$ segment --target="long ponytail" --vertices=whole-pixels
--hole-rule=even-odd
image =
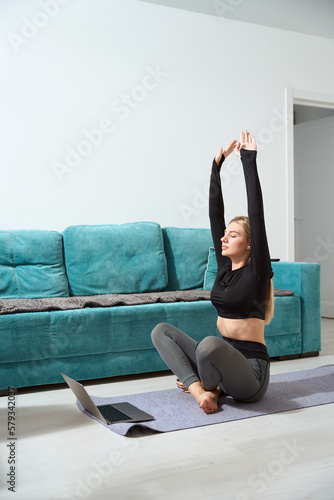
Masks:
[[[266,301],[265,319],[265,323],[266,325],[270,323],[274,316],[274,290],[273,281],[271,278],[268,284],[268,289]]]

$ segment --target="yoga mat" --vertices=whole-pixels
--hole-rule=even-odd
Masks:
[[[334,365],[328,365],[312,369],[280,374],[271,375],[268,390],[263,399],[255,403],[241,403],[228,396],[221,396],[219,400],[218,409],[215,413],[205,414],[191,395],[177,388],[115,397],[97,397],[91,396],[96,405],[121,402],[129,402],[154,416],[154,420],[141,423],[117,423],[108,426],[83,409],[82,405],[77,401],[79,409],[111,430],[124,436],[134,431],[144,431],[148,429],[159,432],[167,432],[220,423],[247,418],[326,404],[334,402]]]

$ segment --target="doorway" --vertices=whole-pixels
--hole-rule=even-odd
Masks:
[[[334,98],[327,96],[304,95],[302,100],[298,94],[294,89],[291,101],[293,119],[290,124],[290,149],[292,163],[293,187],[293,220],[290,213],[290,221],[293,225],[293,260],[299,262],[318,262],[321,267],[321,315],[325,317],[334,318]]]

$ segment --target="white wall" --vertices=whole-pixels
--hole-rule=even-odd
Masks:
[[[220,145],[238,137],[240,129],[247,128],[256,136],[261,147],[258,162],[264,196],[268,235],[272,257],[286,258],[285,221],[286,211],[284,113],[284,87],[331,93],[334,85],[333,53],[334,41],[327,39],[154,5],[134,0],[3,0],[0,4],[1,60],[1,175],[0,198],[1,228],[40,228],[61,230],[72,224],[121,223],[142,220],[154,220],[165,226],[208,227],[207,204],[207,187],[212,159]],[[233,158],[229,171],[225,172],[227,219],[246,211],[244,183],[240,169]],[[94,137],[97,145],[80,151],[87,157],[75,159],[79,165],[57,177],[54,168],[56,162],[66,165],[66,154],[73,149],[88,147],[84,131],[96,129],[101,124],[105,131]],[[120,109],[120,101],[130,95],[130,101]],[[158,68],[162,75],[154,77],[148,75]]]

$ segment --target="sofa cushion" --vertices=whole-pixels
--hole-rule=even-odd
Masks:
[[[63,233],[66,268],[71,295],[89,295],[115,293],[139,293],[149,291],[158,291],[164,289],[167,283],[167,274],[166,261],[164,253],[162,232],[160,226],[153,222],[139,222],[119,225],[78,225],[67,228]]]
[[[179,290],[201,288],[203,287],[203,279],[208,257],[208,252],[212,242],[211,231],[208,229],[167,227],[163,229],[164,242],[168,273],[168,279],[167,290]]]
[[[210,247],[208,255],[208,258],[205,270],[204,277],[204,281],[203,288],[206,290],[211,290],[213,286],[217,273],[217,263],[216,258],[215,251],[213,247]]]
[[[50,312],[44,312],[42,313],[26,313],[14,315],[2,316],[0,319],[0,334],[1,338],[0,363],[4,363],[8,362],[17,363],[24,361],[33,361],[43,359],[49,359],[51,355],[50,350],[51,341],[50,332]],[[21,368],[18,364],[16,370],[20,372]],[[40,383],[44,383],[42,379]]]
[[[279,296],[275,295],[274,316],[271,322],[265,326],[265,338],[280,335],[288,335],[296,333],[300,333],[302,329],[301,320],[301,299],[299,295],[285,296]]]
[[[61,234],[55,231],[33,230],[14,230],[10,231],[0,231],[0,298],[35,298],[65,296],[69,295],[68,285],[63,260],[63,244]]]

